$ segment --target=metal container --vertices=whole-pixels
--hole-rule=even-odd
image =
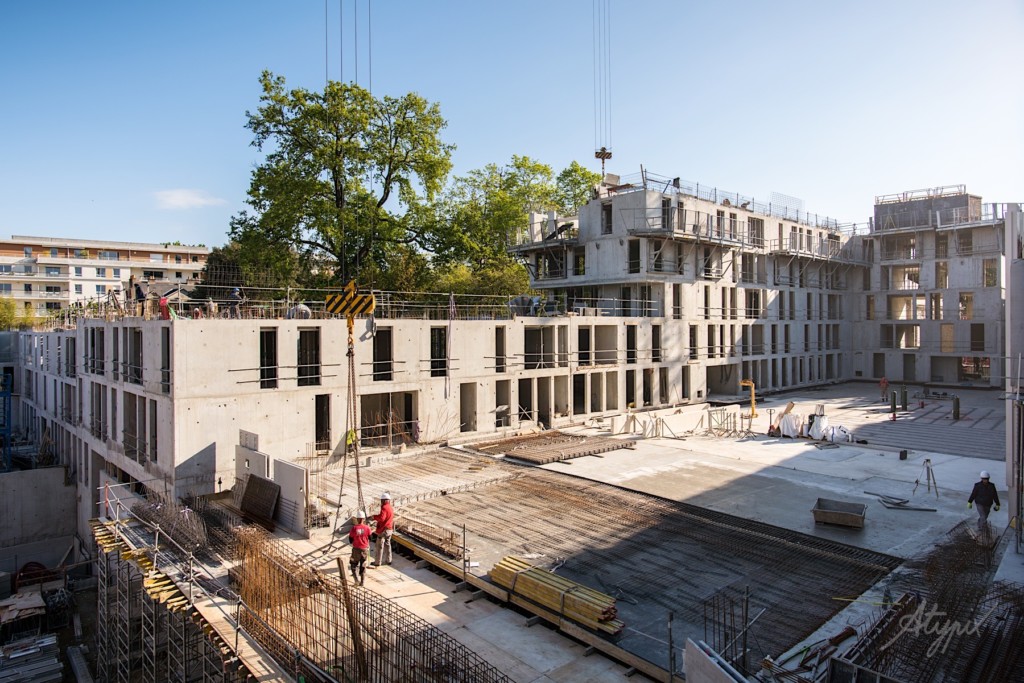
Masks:
[[[866,514],[866,505],[858,503],[852,503],[822,498],[818,498],[814,507],[811,511],[816,523],[825,523],[857,528],[863,528]]]

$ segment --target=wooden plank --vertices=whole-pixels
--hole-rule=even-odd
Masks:
[[[421,559],[453,576],[462,577],[461,563],[456,565],[417,545],[407,538],[396,533],[391,541],[408,549]],[[508,591],[480,577],[467,573],[466,582],[476,588],[485,592],[503,602],[508,602]]]
[[[635,668],[653,680],[666,680],[668,672],[660,667],[635,655],[570,621],[562,619],[553,613],[523,598],[509,594],[506,590],[472,574],[466,574],[466,581],[502,601],[512,603],[558,627],[562,632],[627,666]],[[392,540],[406,548],[422,559],[454,576],[462,576],[462,568],[419,547],[409,540],[396,534]],[[673,674],[671,678],[672,683],[685,683],[685,678]]]
[[[273,681],[292,680],[291,674],[279,665],[262,647],[257,641],[244,631],[239,631],[238,636],[238,648],[234,653],[250,673],[255,680],[269,683]],[[225,643],[234,643],[236,633],[233,619],[229,620],[225,612],[233,609],[234,605],[226,600],[205,595],[192,601],[192,605],[206,622]]]

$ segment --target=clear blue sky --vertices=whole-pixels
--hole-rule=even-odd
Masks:
[[[960,182],[987,201],[1024,201],[1024,86],[1024,5],[1019,0],[859,2],[669,2],[612,0],[612,172],[627,174],[646,169],[767,199],[773,190],[803,199],[808,210],[858,222],[870,215],[874,195]],[[258,105],[260,71],[267,68],[298,86],[321,88],[325,75],[324,0],[182,0],[160,3],[5,0],[0,6],[0,69],[4,87],[0,115],[0,236],[20,234],[224,244],[229,217],[242,208],[252,166],[260,159],[244,126],[244,112]],[[455,174],[524,153],[560,169],[575,159],[594,169],[593,0],[521,0],[517,2],[374,0],[372,15],[372,87],[377,95],[416,91],[439,104],[449,122],[444,139],[456,145]],[[330,77],[339,74],[339,0],[329,0]],[[354,78],[353,0],[345,0],[345,80]],[[367,85],[366,0],[360,0],[360,82]]]

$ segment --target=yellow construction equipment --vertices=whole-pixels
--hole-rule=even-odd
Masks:
[[[741,388],[746,387],[750,387],[750,396],[751,418],[755,418],[759,415],[756,410],[755,385],[754,381],[750,379],[745,379],[740,382]]]

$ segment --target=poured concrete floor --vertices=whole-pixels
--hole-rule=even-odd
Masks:
[[[851,427],[868,445],[843,444],[838,449],[818,450],[810,441],[748,436],[740,439],[702,436],[702,407],[694,406],[666,416],[664,425],[684,438],[637,439],[633,451],[618,451],[546,465],[545,470],[618,487],[795,531],[816,538],[904,558],[919,556],[961,519],[973,519],[973,512],[966,509],[966,498],[980,468],[989,469],[998,488],[1004,492],[1004,467],[991,461],[1002,458],[1002,402],[995,392],[961,391],[961,422],[951,420],[949,401],[929,401],[892,421],[874,385],[851,383],[804,394],[780,395],[761,405],[752,431],[763,434],[767,427],[767,408],[781,409],[791,399],[805,415],[822,403],[832,423]],[[366,585],[391,597],[480,651],[517,681],[621,680],[625,668],[598,655],[583,657],[583,647],[539,625],[527,629],[525,617],[484,600],[466,603],[465,594],[453,593],[451,582],[399,559],[394,566],[371,571]],[[868,505],[864,530],[816,525],[809,511],[818,497],[864,503]],[[912,505],[936,508],[936,512],[887,510],[864,490],[909,499]],[[439,503],[437,521],[457,529],[473,523],[473,508],[448,511]],[[516,479],[493,477],[501,467],[483,476],[475,469],[473,478],[493,480],[468,491],[475,500],[493,486],[514,487]],[[1012,581],[1024,564],[1011,546],[999,571]],[[398,512],[424,512],[442,498],[419,496],[410,490],[408,496],[425,498],[419,503],[398,503]],[[645,570],[646,549],[630,551],[623,566]],[[310,551],[329,542],[326,530],[303,543]],[[931,460],[938,493],[928,490],[924,459]],[[646,632],[634,637],[650,641],[653,651],[665,650],[664,641]],[[1007,523],[1005,512],[993,513],[993,526],[1001,530]],[[631,606],[619,580],[608,591],[619,589],[623,607]],[[664,568],[667,573],[699,572],[701,567]],[[663,606],[653,606],[651,622],[660,622]],[[509,522],[510,538],[518,525],[530,523],[517,519]],[[476,574],[485,574],[490,565],[482,559]],[[911,450],[906,461],[898,458],[900,448]],[[540,558],[534,560],[567,561],[572,558]],[[375,485],[388,486],[388,482],[373,477]],[[607,428],[589,431],[606,437]],[[722,568],[712,567],[708,581]]]

